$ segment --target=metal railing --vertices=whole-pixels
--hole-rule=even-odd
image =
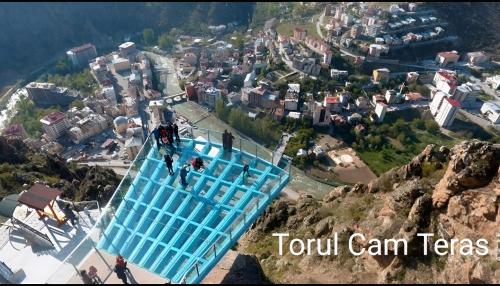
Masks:
[[[47,284],[65,283],[73,276],[78,275],[77,268],[94,249],[96,249],[102,237],[106,236],[105,231],[111,224],[119,207],[143,166],[143,162],[149,157],[152,149],[161,161],[159,154],[156,150],[156,140],[149,134],[137,155],[131,163],[129,168],[119,185],[103,209],[98,219],[84,239],[68,254],[59,267],[46,282]],[[225,239],[237,240],[265,209],[266,205],[261,202],[261,197],[250,202],[246,207],[243,218],[237,218],[223,233],[210,248],[206,249],[201,257],[208,258],[214,258],[211,263],[203,263],[199,261],[185,268],[189,268],[183,280],[189,283],[197,283],[214,267],[214,263],[221,258],[221,254],[226,252],[230,246]],[[234,135],[233,150],[242,151],[269,162],[273,160],[273,152],[257,144]],[[274,187],[264,189],[264,193],[273,199],[277,196],[282,188],[288,181],[291,169],[291,161],[284,157],[279,161],[281,172],[274,175],[275,179],[270,181]],[[189,139],[205,140],[211,143],[222,144],[222,132],[197,128],[189,128]],[[72,272],[72,276],[68,277],[68,272]],[[273,165],[278,165],[278,162],[273,162]]]

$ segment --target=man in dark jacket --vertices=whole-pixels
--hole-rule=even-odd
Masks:
[[[117,275],[118,278],[122,280],[124,284],[129,284],[127,280],[127,276],[125,271],[126,269],[123,265],[117,264],[115,264],[114,271]]]
[[[173,129],[174,133],[177,143],[181,142],[180,141],[179,131],[178,126],[175,122],[173,125]]]
[[[229,132],[228,136],[227,134],[227,140],[226,147],[229,152],[232,152],[233,141],[234,137],[232,134],[232,132]]]
[[[62,210],[68,220],[70,220],[73,227],[77,224],[75,223],[78,222],[78,219],[72,210],[71,211],[70,204],[67,204],[65,208]]]
[[[169,143],[169,145],[173,146],[174,134],[174,130],[171,122],[168,122],[166,129],[167,131],[167,136]]]
[[[170,175],[173,175],[173,170],[172,163],[173,165],[173,160],[169,154],[166,154],[164,157],[165,163]]]
[[[159,127],[155,127],[152,132],[153,135],[156,141],[158,149],[162,148],[161,147],[160,138],[160,132],[158,128]]]

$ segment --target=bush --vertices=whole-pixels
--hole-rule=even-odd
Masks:
[[[439,132],[439,128],[438,124],[434,121],[432,120],[428,120],[425,122],[425,126],[428,132],[429,130],[429,132],[434,134],[438,132]]]

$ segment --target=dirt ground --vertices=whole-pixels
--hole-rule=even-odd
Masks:
[[[335,162],[335,166],[333,170],[342,181],[350,183],[361,183],[368,184],[369,182],[377,177],[363,161],[358,156],[355,151],[351,148],[340,148],[342,149],[334,150],[328,152],[328,156]]]
[[[336,139],[328,135],[321,135],[317,143],[319,145],[324,149],[327,155],[329,166],[332,167],[335,174],[341,181],[348,183],[369,183],[371,180],[376,178],[376,176],[364,162],[358,157],[356,152],[351,148],[345,146],[342,141]]]

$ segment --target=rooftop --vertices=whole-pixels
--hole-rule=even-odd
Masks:
[[[48,124],[48,125],[57,123],[67,117],[66,116],[63,112],[57,111],[55,111],[44,117],[40,120],[43,124]]]
[[[26,132],[25,131],[22,124],[14,123],[3,129],[2,134],[6,136],[19,135],[20,135]]]
[[[95,48],[92,44],[88,43],[81,46],[77,47],[71,49],[70,51],[74,53],[77,53],[85,51],[89,49],[95,49]]]
[[[446,97],[445,100],[446,100],[453,106],[459,108],[461,107],[459,102],[455,100],[448,97]]]
[[[126,49],[131,47],[135,45],[135,43],[133,42],[126,42],[124,43],[120,45],[119,44],[119,49]]]

